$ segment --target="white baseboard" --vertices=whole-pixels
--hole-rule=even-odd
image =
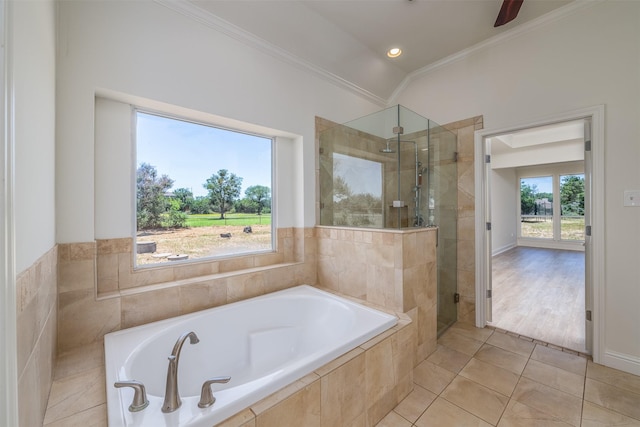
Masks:
[[[630,355],[606,350],[602,362],[605,366],[627,372],[636,375],[640,375],[640,357]]]
[[[517,244],[516,243],[513,243],[509,244],[500,248],[494,249],[492,251],[492,256],[496,256],[500,254],[516,247],[517,247]]]

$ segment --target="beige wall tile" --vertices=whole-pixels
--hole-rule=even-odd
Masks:
[[[233,302],[262,295],[265,293],[264,275],[260,273],[251,273],[242,275],[232,276],[227,278],[227,302]]]
[[[385,394],[394,388],[396,381],[394,370],[388,368],[393,366],[393,336],[390,336],[365,352],[366,367],[366,398],[368,402],[374,403],[383,398]]]
[[[41,402],[39,398],[39,387],[38,370],[35,363],[30,363],[25,368],[22,374],[18,379],[18,403],[19,427],[29,427],[41,425],[44,417],[46,402]]]
[[[365,353],[361,351],[345,363],[321,378],[321,426],[331,426],[350,425],[356,420],[362,417],[365,412],[366,395],[365,390],[362,386],[365,382]]]
[[[96,239],[97,254],[100,255],[108,254],[127,253],[131,254],[133,251],[133,238],[115,238],[113,239]],[[73,247],[79,244],[73,244]]]
[[[41,425],[43,420],[48,396],[52,381],[56,350],[56,338],[57,308],[56,301],[58,251],[56,246],[47,252],[17,277],[16,314],[17,340],[18,395],[20,426]]]
[[[64,292],[59,295],[58,318],[58,351],[63,352],[78,346],[89,344],[102,339],[105,334],[121,328],[121,315],[120,298],[115,298],[96,301],[93,290]]]
[[[218,273],[219,271],[219,262],[207,262],[189,264],[188,266],[179,266],[173,267],[174,275],[174,280],[181,280],[195,277],[206,276]]]
[[[96,264],[96,285],[98,294],[103,294],[117,291],[119,287],[119,254],[105,254],[97,257]]]
[[[218,424],[218,427],[255,427],[256,423],[254,413],[249,409],[245,409],[237,414],[222,422]]]
[[[257,413],[256,420],[256,427],[281,427],[287,425],[296,425],[314,427],[321,427],[321,397],[320,382],[316,379],[288,397],[280,401],[276,404],[263,411],[259,410],[253,410]]]
[[[181,310],[180,291],[178,287],[161,289],[143,293],[123,296],[121,299],[122,321],[122,329],[127,328],[177,316],[181,314]]]
[[[205,309],[222,305],[227,303],[227,284],[225,279],[220,279],[185,285],[178,288],[180,300],[180,313],[185,314]]]
[[[58,288],[60,293],[65,292],[90,289],[93,290],[95,286],[95,280],[96,268],[94,259],[69,262],[64,262],[59,264]],[[113,256],[109,256],[109,260],[114,261]]]
[[[68,249],[68,261],[74,261],[91,260],[95,259],[96,253],[96,246],[95,242],[85,242],[83,243],[79,243],[71,244]]]

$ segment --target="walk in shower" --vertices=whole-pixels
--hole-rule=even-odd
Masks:
[[[437,257],[438,261],[438,330],[439,334],[457,320],[455,298],[457,291],[457,136],[434,122],[400,105],[396,105],[370,115],[327,129],[319,133],[319,155],[320,225],[384,229],[399,229],[413,227],[438,227]]]

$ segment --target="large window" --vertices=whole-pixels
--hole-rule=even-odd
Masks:
[[[584,236],[585,223],[584,216],[584,203],[585,191],[584,174],[577,174],[575,175],[560,175],[560,182],[561,222],[560,220],[561,236],[561,240],[573,240],[584,241]]]
[[[583,241],[585,224],[584,217],[584,174],[563,174],[550,176],[520,178],[520,237],[568,241]],[[559,204],[553,201],[559,199]]]
[[[185,120],[135,111],[136,147],[136,264],[141,265],[233,255],[273,250],[272,203],[272,137],[249,134]]]
[[[521,237],[538,238],[553,239],[553,180],[551,176],[525,178],[521,179],[520,184],[521,220]]]

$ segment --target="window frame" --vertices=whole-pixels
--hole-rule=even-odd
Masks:
[[[517,217],[516,238],[516,246],[523,246],[584,251],[584,240],[561,239],[561,223],[560,177],[570,175],[585,175],[584,166],[583,162],[563,162],[561,163],[556,163],[532,165],[516,168],[516,184],[517,188],[516,213]],[[521,229],[521,195],[520,186],[521,180],[530,178],[547,177],[552,176],[552,189],[554,200],[554,211],[553,238],[539,238],[522,236]]]
[[[275,187],[276,177],[276,151],[277,135],[268,135],[241,128],[243,123],[237,122],[236,128],[179,114],[170,113],[136,105],[131,105],[131,122],[132,176],[132,229],[133,235],[132,266],[134,270],[139,270],[198,263],[211,262],[249,256],[270,254],[278,252],[277,241],[277,214],[276,209],[277,191]],[[138,146],[137,136],[138,132],[138,113],[204,126],[226,131],[262,138],[270,140],[270,162],[271,222],[270,226],[271,230],[271,248],[243,252],[239,252],[173,261],[167,261],[149,264],[138,264],[136,246],[137,240],[137,192]],[[247,128],[256,126],[246,123]]]

